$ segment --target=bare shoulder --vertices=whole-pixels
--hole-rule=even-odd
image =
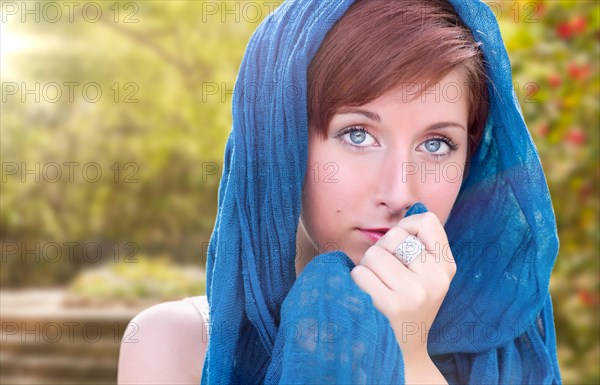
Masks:
[[[204,324],[204,318],[194,307],[191,303],[182,300],[161,303],[150,307],[142,311],[131,320],[122,339],[120,348],[118,374],[118,384],[199,384],[205,357],[208,338]]]

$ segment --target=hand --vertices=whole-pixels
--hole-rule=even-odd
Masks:
[[[427,212],[403,218],[380,239],[366,251],[362,260],[350,273],[355,283],[364,291],[370,295],[376,308],[387,317],[402,350],[405,361],[417,361],[424,358],[429,359],[427,352],[427,333],[430,329],[456,271],[456,265],[452,256],[445,231],[435,214]],[[394,250],[409,234],[413,234],[423,242],[425,250],[406,267],[392,254]]]

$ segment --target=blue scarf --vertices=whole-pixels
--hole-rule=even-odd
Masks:
[[[319,254],[295,277],[296,233],[301,210],[301,194],[308,156],[307,69],[329,29],[352,4],[352,0],[288,0],[262,22],[250,40],[235,85],[232,130],[226,144],[223,173],[218,195],[218,212],[208,251],[207,290],[211,322],[209,344],[201,383],[219,384],[298,383],[404,384],[404,360],[388,320],[374,307],[370,296],[356,286],[349,274],[354,264],[342,250]],[[557,360],[552,304],[548,288],[550,275],[559,249],[556,222],[543,170],[514,92],[510,64],[494,13],[484,3],[474,0],[451,0],[452,5],[483,48],[489,78],[490,114],[482,140],[471,160],[470,168],[445,227],[458,270],[428,336],[428,352],[449,383],[496,384],[547,384],[562,383]],[[419,205],[410,212],[423,211]]]

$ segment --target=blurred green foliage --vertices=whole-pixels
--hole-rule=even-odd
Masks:
[[[600,119],[599,105],[600,95],[600,4],[595,1],[548,1],[530,2],[495,2],[500,25],[513,68],[514,84],[530,131],[538,150],[547,178],[557,219],[560,249],[551,281],[558,345],[559,362],[565,383],[578,384],[600,382],[600,295],[600,274],[599,181],[600,174],[599,151]]]
[[[75,7],[71,21],[66,9],[58,22],[11,15],[2,7],[2,105],[0,150],[2,155],[0,234],[2,246],[1,287],[64,285],[84,268],[108,262],[108,267],[76,278],[71,288],[82,295],[118,297],[128,295],[199,295],[199,287],[178,284],[178,272],[161,274],[166,265],[161,259],[146,263],[152,256],[167,254],[172,262],[204,266],[206,248],[214,223],[224,146],[231,125],[231,93],[248,38],[272,7],[273,2],[151,1],[127,2],[101,1],[102,17],[92,23],[93,13]],[[546,173],[556,213],[561,246],[551,283],[561,366],[565,383],[599,383],[600,358],[599,185],[600,9],[597,1],[535,1],[488,1],[497,16],[513,66],[515,89]],[[97,180],[81,170],[95,162],[103,173]],[[53,162],[61,166],[63,177],[54,182]],[[129,266],[123,262],[134,253],[140,262]],[[52,84],[57,83],[64,94],[57,101]],[[67,174],[69,162],[78,162],[70,178]],[[90,257],[90,245],[97,245],[101,252]],[[38,88],[38,97],[25,91]],[[99,88],[103,94],[96,100],[94,91]],[[262,8],[247,8],[249,2]],[[72,83],[72,99],[67,95]]]
[[[189,295],[204,295],[205,291],[204,271],[200,269],[187,269],[179,267],[173,264],[171,259],[165,256],[157,258],[147,258],[140,256],[139,262],[134,264],[122,262],[109,264],[96,269],[89,269],[78,275],[70,285],[69,290],[77,299],[83,301],[106,300],[110,301],[117,300],[126,300],[134,302],[140,299],[163,300],[178,300]]]
[[[168,253],[178,262],[198,264],[213,229],[225,141],[230,131],[231,97],[224,92],[232,89],[246,43],[258,23],[235,22],[236,15],[223,22],[219,12],[214,14],[213,2],[176,1],[108,2],[90,2],[101,6],[102,19],[93,22],[95,6],[84,12],[83,4],[74,9],[72,22],[66,6],[58,23],[43,17],[37,23],[34,15],[6,15],[2,33],[3,60],[2,64],[3,102],[1,149],[3,165],[0,228],[2,241],[11,252],[0,275],[0,283],[5,286],[64,283],[90,261],[81,250],[90,242],[102,244],[102,261],[113,258],[110,250],[118,243],[132,243],[147,254]],[[49,242],[59,243],[62,258],[45,255],[43,250]],[[212,95],[209,90],[226,83],[222,94]],[[44,2],[26,2],[31,11],[37,3],[43,13]],[[54,164],[61,168],[62,177],[56,181]],[[70,256],[69,242],[81,242]],[[63,96],[57,101],[55,84]],[[98,181],[95,177],[98,168],[102,174]],[[102,96],[95,100],[98,88]]]

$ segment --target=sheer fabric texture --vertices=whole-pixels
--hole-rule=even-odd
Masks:
[[[404,359],[388,320],[374,307],[370,297],[354,284],[348,272],[355,266],[343,251],[323,252],[308,264],[297,278],[295,272],[296,232],[300,214],[302,187],[307,165],[308,138],[306,70],[327,32],[353,2],[349,0],[296,0],[284,2],[260,24],[248,44],[236,81],[232,109],[234,122],[225,148],[224,167],[219,189],[217,218],[208,249],[207,292],[211,322],[209,343],[202,379],[202,384],[327,384],[404,384]],[[475,0],[453,0],[449,1],[480,44],[486,61],[491,110],[482,141],[473,156],[468,174],[445,226],[458,270],[428,336],[428,352],[450,384],[560,384],[549,279],[558,251],[556,222],[545,177],[513,88],[510,64],[495,16],[485,3]]]

